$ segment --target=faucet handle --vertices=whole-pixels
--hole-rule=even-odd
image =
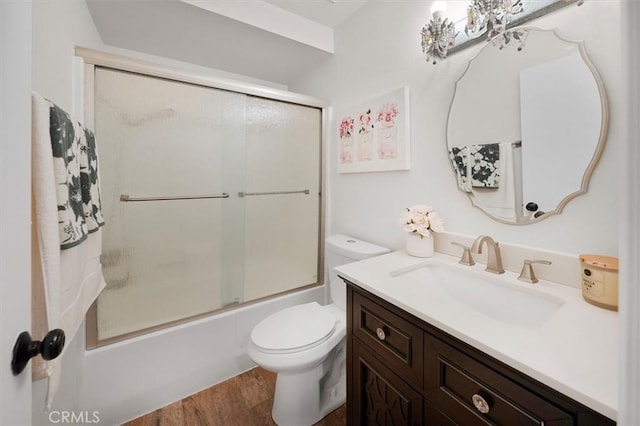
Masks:
[[[469,247],[457,242],[451,242],[452,245],[455,245],[460,247],[463,248],[463,253],[458,263],[469,266],[471,266],[475,265],[475,262],[471,254],[470,247]]]
[[[536,263],[549,265],[553,262],[545,260],[533,260],[525,259],[524,262],[523,267],[520,274],[518,278],[519,280],[531,283],[536,283],[539,281],[536,276],[532,264]]]

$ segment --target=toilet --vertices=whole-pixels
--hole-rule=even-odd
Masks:
[[[256,364],[277,374],[272,417],[279,426],[301,426],[314,424],[346,401],[346,286],[334,271],[334,267],[344,264],[387,253],[388,249],[343,235],[332,235],[326,239],[325,258],[331,303],[323,306],[315,302],[288,307],[265,318],[252,331],[248,347],[248,354]]]

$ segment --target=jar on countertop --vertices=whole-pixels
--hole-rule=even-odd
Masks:
[[[618,258],[602,255],[584,254],[580,256],[580,263],[582,271],[582,291],[583,297],[587,302],[606,309],[614,310],[618,311]]]

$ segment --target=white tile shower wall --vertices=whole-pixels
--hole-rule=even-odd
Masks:
[[[335,31],[336,52],[333,58],[290,85],[292,90],[330,99],[334,108],[338,110],[405,85],[411,88],[411,132],[412,154],[411,171],[356,174],[340,174],[336,173],[335,132],[330,132],[327,174],[330,191],[328,222],[331,226],[327,233],[345,233],[394,249],[404,247],[404,236],[398,222],[402,209],[413,204],[421,203],[433,205],[444,219],[447,231],[473,236],[486,233],[505,244],[516,244],[577,255],[586,251],[617,256],[618,147],[624,141],[620,122],[621,100],[620,1],[586,2],[581,6],[572,5],[533,21],[531,25],[543,28],[557,28],[566,38],[584,40],[587,52],[601,75],[608,93],[611,119],[604,153],[591,178],[588,193],[570,201],[562,214],[530,226],[516,226],[497,223],[472,206],[466,195],[457,189],[446,151],[446,122],[455,82],[464,70],[468,61],[482,47],[482,43],[454,54],[434,66],[426,62],[420,48],[419,31],[429,18],[430,2],[379,1],[368,3]],[[495,111],[495,125],[500,127],[501,111]]]

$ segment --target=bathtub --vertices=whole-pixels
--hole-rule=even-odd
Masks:
[[[109,425],[121,424],[186,397],[255,367],[246,353],[250,332],[257,323],[271,313],[292,305],[314,301],[326,303],[326,286],[318,286],[253,304],[243,306],[204,318],[92,350],[86,352],[84,332],[78,334],[74,340],[68,343],[63,361],[63,378],[51,412],[65,411],[96,413],[100,424]],[[45,379],[33,384],[33,425],[53,424],[43,407],[48,384]]]

